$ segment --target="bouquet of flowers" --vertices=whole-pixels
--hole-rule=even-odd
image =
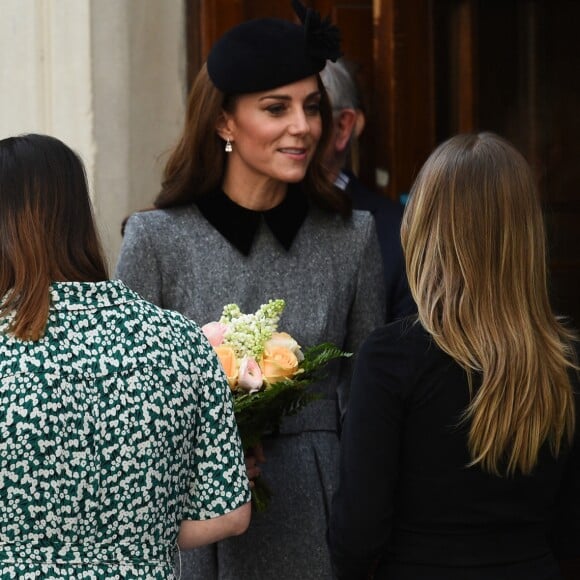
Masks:
[[[277,431],[284,416],[296,414],[306,405],[317,398],[317,394],[306,390],[307,385],[322,378],[321,369],[328,362],[337,358],[352,356],[330,343],[324,343],[310,347],[304,351],[292,336],[284,332],[278,332],[278,325],[285,303],[281,298],[264,304],[254,314],[243,314],[237,304],[229,304],[224,307],[220,320],[206,324],[202,329],[217,354],[233,393],[235,414],[245,452],[259,444],[263,434]],[[271,493],[266,484],[258,477],[252,491],[255,507],[259,512],[266,508]]]

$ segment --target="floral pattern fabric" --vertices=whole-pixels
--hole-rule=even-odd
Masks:
[[[195,323],[174,312],[163,310],[145,301],[119,281],[93,283],[54,283],[51,288],[51,307],[45,334],[39,341],[21,341],[6,334],[7,320],[0,323],[0,578],[172,578],[178,526],[182,519],[205,519],[222,515],[248,502],[250,497],[229,388],[212,349]]]

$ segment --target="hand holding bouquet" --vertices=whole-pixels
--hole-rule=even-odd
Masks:
[[[278,323],[286,303],[282,299],[268,301],[252,314],[243,314],[236,304],[225,305],[220,321],[207,323],[202,329],[216,352],[223,368],[234,397],[234,409],[243,445],[245,451],[257,445],[263,434],[277,431],[284,416],[295,414],[310,402],[318,398],[317,394],[306,390],[307,385],[322,378],[320,372],[323,365],[336,358],[351,356],[329,343],[319,344],[304,351],[292,336],[284,332],[278,332]],[[253,490],[254,504],[259,511],[266,507],[270,490],[258,479]]]

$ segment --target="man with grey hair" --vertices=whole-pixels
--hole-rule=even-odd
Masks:
[[[331,139],[325,154],[325,165],[329,176],[336,186],[352,198],[353,209],[369,210],[374,217],[383,259],[387,302],[386,307],[386,323],[416,312],[416,308],[408,287],[402,250],[399,234],[403,209],[401,205],[366,188],[348,166],[353,144],[364,128],[365,119],[355,81],[343,59],[339,59],[335,64],[329,60],[321,73],[321,77],[330,99],[333,111],[333,130]]]

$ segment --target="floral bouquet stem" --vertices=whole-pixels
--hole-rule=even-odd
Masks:
[[[252,493],[252,500],[255,511],[260,512],[266,511],[273,493],[270,488],[261,476],[253,480],[254,485],[251,491]]]

